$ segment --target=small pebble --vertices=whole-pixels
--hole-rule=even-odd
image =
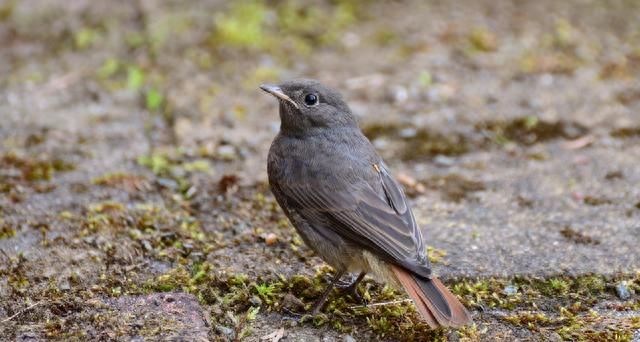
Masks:
[[[350,335],[346,335],[343,340],[345,341],[343,342],[356,342],[356,340]]]
[[[619,298],[623,300],[627,300],[631,297],[632,293],[632,290],[628,287],[627,283],[623,281],[618,283],[615,288],[617,294]]]
[[[221,325],[216,325],[216,330],[220,333],[224,335],[230,340],[235,340],[236,335],[234,330],[225,326]]]
[[[402,103],[407,101],[409,97],[409,94],[407,90],[404,86],[397,85],[397,86],[392,87],[390,96],[395,103]]]
[[[233,145],[222,145],[217,148],[217,155],[221,158],[227,160],[235,160],[237,157],[236,151]]]
[[[254,295],[249,300],[252,305],[257,306],[261,306],[262,304],[262,300],[258,297]]]
[[[581,201],[584,199],[584,194],[580,192],[576,191],[575,191],[571,193],[571,196],[574,200]]]
[[[417,135],[417,131],[416,128],[410,127],[402,129],[401,129],[399,133],[399,136],[403,138],[412,138],[416,136]]]
[[[147,251],[151,251],[153,250],[153,246],[151,244],[148,240],[143,240],[141,241],[143,248]]]
[[[178,188],[178,184],[175,180],[167,178],[158,178],[157,181],[157,183],[163,187],[171,189],[176,189]]]
[[[373,141],[373,144],[377,149],[382,150],[386,148],[388,146],[389,142],[387,139],[382,138],[378,138]]]
[[[518,289],[516,286],[512,285],[508,285],[503,289],[503,293],[508,296],[511,296],[517,294],[518,290]]]
[[[189,254],[190,259],[197,262],[201,262],[204,261],[205,257],[204,253],[200,252],[193,252]]]
[[[417,183],[417,182],[414,178],[407,174],[402,172],[401,172],[397,174],[396,178],[400,184],[406,187],[414,187]]]
[[[187,191],[185,194],[185,198],[189,199],[193,197],[196,193],[197,192],[197,188],[195,186],[191,186]]]
[[[62,291],[69,291],[71,288],[70,282],[66,279],[64,279],[60,281],[58,285],[58,289]]]
[[[540,84],[543,86],[547,87],[553,85],[554,81],[554,79],[553,75],[546,73],[548,74],[543,74],[540,78]]]
[[[455,159],[453,158],[441,155],[437,155],[433,160],[434,163],[439,166],[444,166],[446,167],[451,166],[455,164]]]
[[[348,32],[343,35],[342,39],[342,43],[347,47],[351,48],[356,46],[360,44],[361,41],[360,36],[352,32]]]
[[[276,244],[278,239],[277,237],[278,236],[273,233],[270,233],[266,235],[265,240],[266,245],[271,246]]]
[[[304,308],[305,304],[301,300],[290,293],[287,293],[283,299],[282,302],[282,307],[294,311],[302,310]]]

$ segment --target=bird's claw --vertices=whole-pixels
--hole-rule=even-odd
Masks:
[[[361,295],[358,292],[355,288],[349,292],[349,294],[354,300],[355,301],[364,306],[366,306],[368,305],[368,301]]]
[[[353,281],[345,281],[341,280],[337,282],[336,281],[335,286],[336,288],[344,290],[349,288],[353,283]]]
[[[283,320],[299,322],[304,318],[305,314],[295,312],[285,307],[286,308],[282,308],[283,314]]]

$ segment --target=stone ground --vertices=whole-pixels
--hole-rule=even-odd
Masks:
[[[0,2],[0,322],[0,341],[121,341],[268,340],[275,341],[430,340],[640,340],[640,50],[640,1],[397,1],[269,2],[174,1],[4,0]],[[278,126],[276,103],[256,87],[262,82],[301,76],[317,78],[341,90],[372,140],[412,197],[415,214],[426,236],[437,272],[472,311],[475,324],[462,330],[428,331],[402,297],[369,278],[360,290],[376,305],[364,308],[335,292],[323,315],[297,320],[287,313],[309,305],[325,285],[328,269],[302,244],[277,207],[266,185],[266,153]]]

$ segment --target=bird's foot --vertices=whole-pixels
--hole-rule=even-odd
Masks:
[[[286,308],[282,308],[283,315],[282,319],[286,321],[290,321],[301,322],[305,316],[306,315],[305,313],[301,313],[295,312],[285,307]]]
[[[361,273],[357,278],[350,281],[341,281],[335,285],[337,287],[349,295],[357,302],[361,304],[366,306],[368,303],[366,299],[361,295],[359,294],[358,289],[358,285],[362,280],[365,274]]]
[[[342,290],[345,292],[355,301],[360,304],[366,306],[369,302],[359,293],[357,288],[357,284],[352,284],[352,285],[345,288]]]
[[[353,286],[355,282],[356,278],[352,276],[351,279],[347,280],[340,280],[335,283],[335,287],[342,290],[346,290]]]
[[[353,276],[352,279],[343,280],[341,279],[335,280],[335,276],[333,276],[330,274],[324,274],[323,277],[324,281],[330,284],[332,284],[337,288],[341,289],[345,288],[349,286],[353,283]]]

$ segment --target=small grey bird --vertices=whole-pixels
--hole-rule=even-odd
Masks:
[[[404,289],[412,299],[424,321],[432,327],[447,326],[458,327],[471,322],[470,315],[461,303],[433,274],[421,232],[417,225],[404,192],[370,142],[359,129],[356,119],[340,94],[314,80],[296,79],[277,85],[264,84],[259,87],[279,99],[280,131],[271,145],[268,157],[268,176],[271,189],[277,201],[306,244],[336,270],[333,280],[314,307],[314,312],[320,310],[330,292],[346,272],[359,272],[359,276],[349,288],[355,295],[358,284],[366,273],[371,273],[381,280],[399,289]]]

